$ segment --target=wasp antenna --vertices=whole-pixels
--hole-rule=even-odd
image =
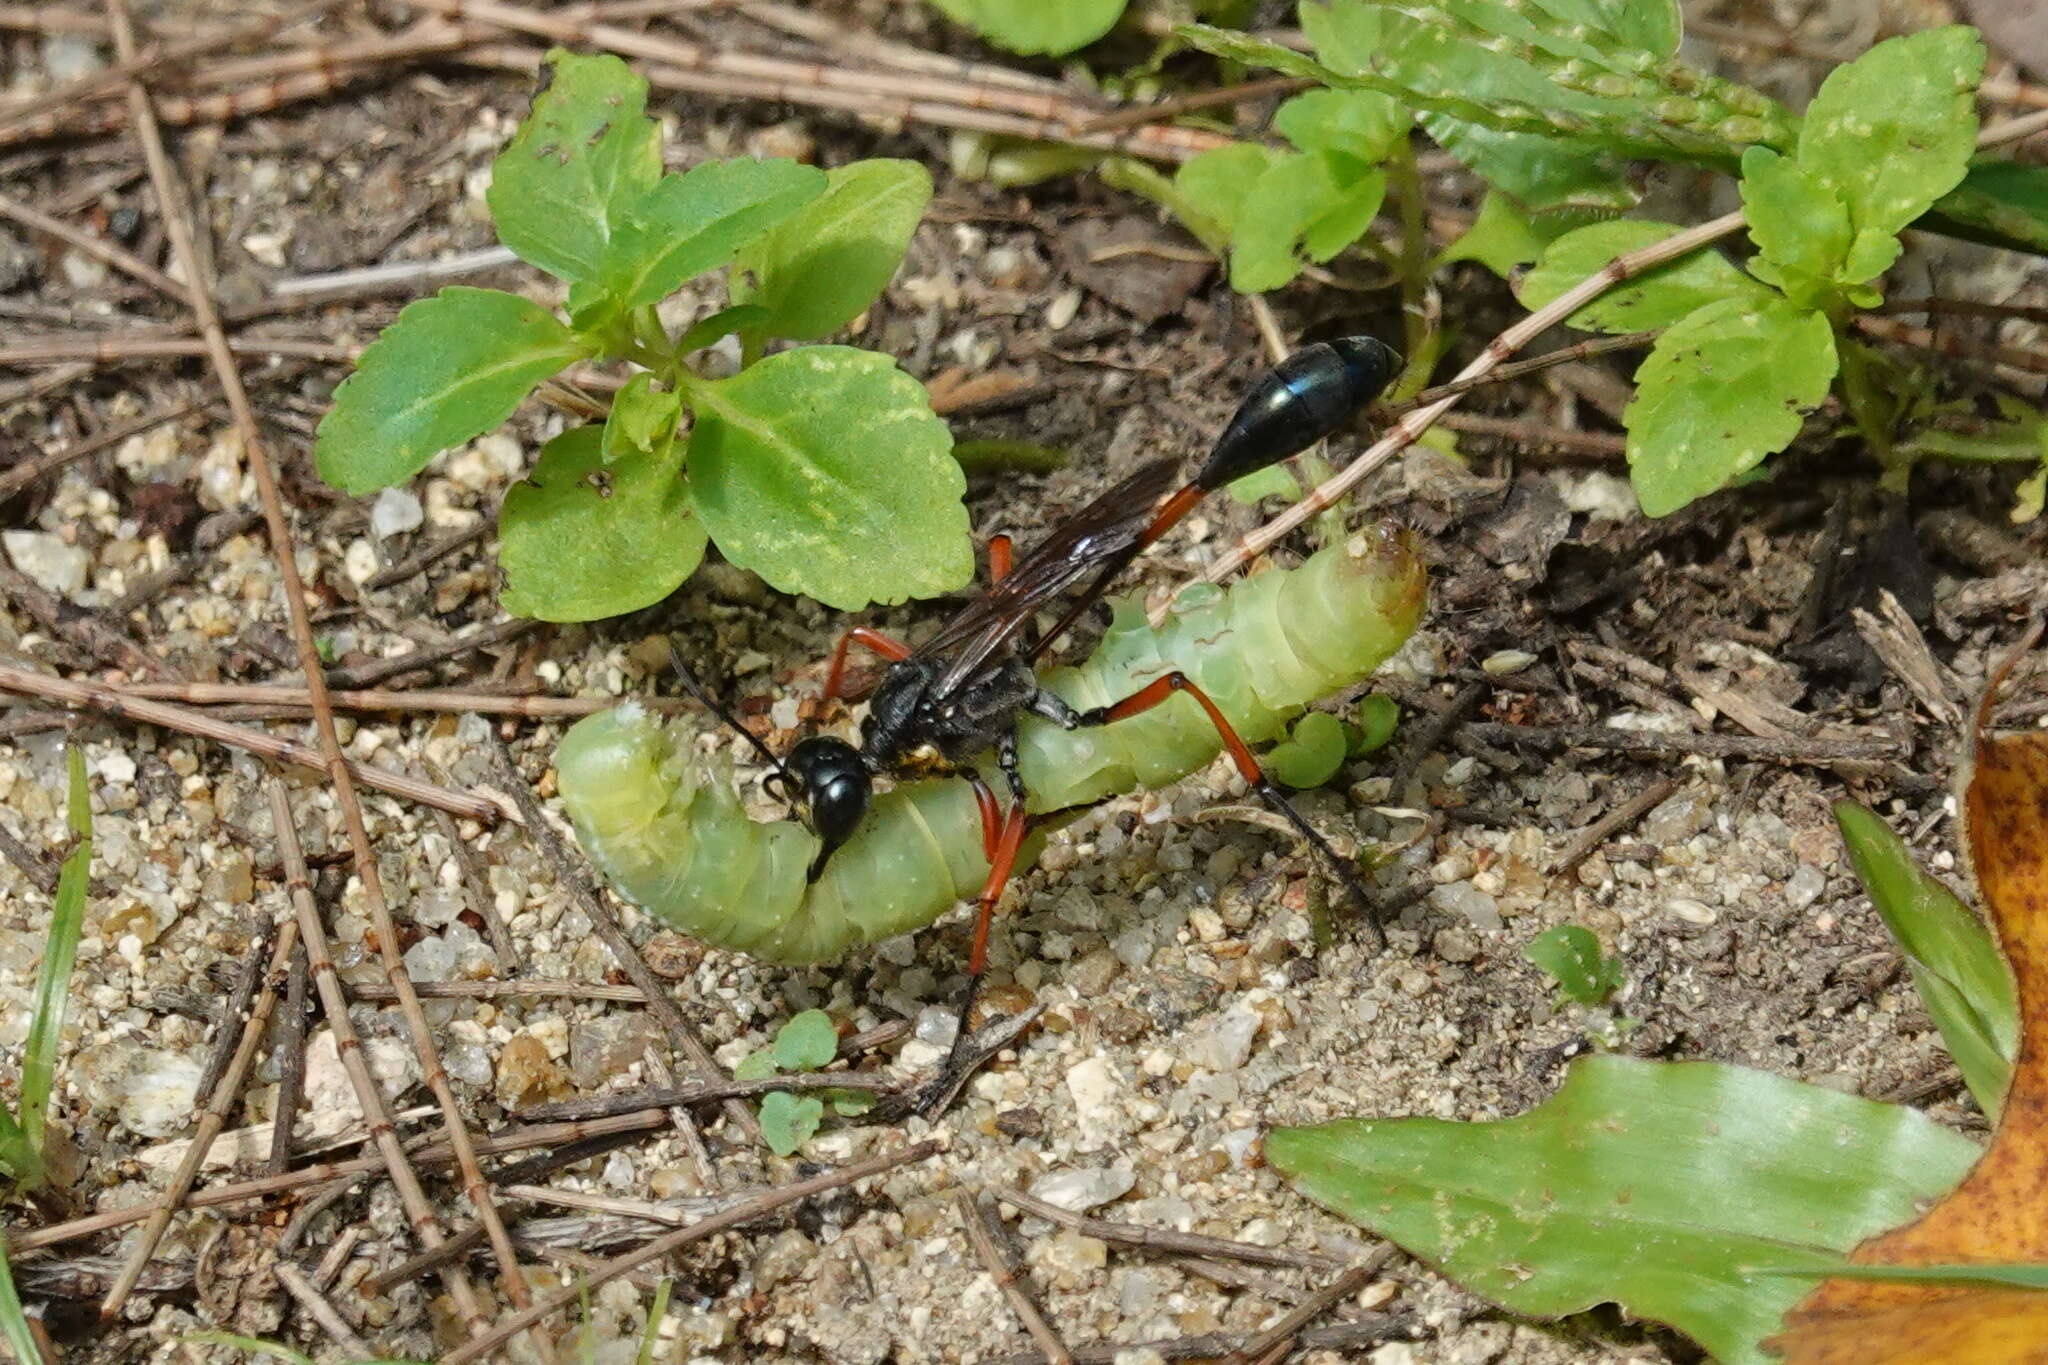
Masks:
[[[685,689],[693,698],[717,716],[728,728],[748,742],[783,781],[788,784],[787,791],[794,792],[801,788],[788,768],[757,735],[743,725],[724,705],[712,698],[687,667],[676,648],[671,644],[670,654],[672,666]]]

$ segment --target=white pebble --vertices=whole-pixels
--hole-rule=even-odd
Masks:
[[[1135,1185],[1135,1173],[1124,1168],[1055,1171],[1041,1177],[1032,1184],[1029,1192],[1041,1200],[1072,1212],[1081,1212],[1118,1199]]]
[[[376,497],[370,513],[370,523],[373,534],[381,541],[415,530],[424,522],[424,511],[420,500],[409,491],[399,488],[384,488]]]
[[[83,548],[68,544],[58,536],[50,533],[13,530],[0,534],[0,539],[15,569],[46,590],[65,596],[76,594],[86,586],[91,559]]]

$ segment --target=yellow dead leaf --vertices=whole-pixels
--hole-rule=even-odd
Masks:
[[[2014,973],[2023,1030],[2020,1049],[1999,1125],[1985,1154],[1955,1190],[1916,1221],[1864,1243],[1850,1257],[1858,1264],[1911,1266],[2048,1262],[2048,734],[1980,739],[1966,799],[1967,830],[1980,891]],[[2014,1365],[2048,1361],[2048,1292],[1962,1285],[1830,1279],[1787,1315],[1787,1331],[1768,1343],[1794,1365]]]

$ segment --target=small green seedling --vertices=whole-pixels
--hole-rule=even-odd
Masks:
[[[759,1108],[760,1124],[770,1147],[777,1155],[791,1156],[818,1131],[828,1102],[839,1117],[856,1117],[871,1108],[875,1097],[867,1091],[828,1090],[800,1095],[777,1091],[764,1096]],[[732,1071],[736,1079],[762,1079],[782,1073],[815,1072],[830,1064],[837,1055],[838,1033],[827,1013],[814,1008],[797,1014],[779,1029],[770,1048],[751,1054]]]
[[[1295,721],[1287,739],[1273,746],[1265,755],[1266,767],[1276,780],[1287,786],[1303,790],[1324,785],[1335,777],[1347,760],[1377,751],[1389,741],[1399,720],[1399,705],[1391,698],[1376,693],[1361,700],[1353,723],[1326,712],[1310,710]]]
[[[18,1191],[39,1189],[47,1180],[44,1157],[47,1118],[54,1091],[56,1058],[60,1043],[69,983],[82,931],[92,851],[92,820],[84,754],[74,746],[67,755],[67,821],[74,843],[61,868],[42,960],[38,971],[31,1017],[21,1065],[18,1114],[0,1105],[0,1170]]]
[[[1556,981],[1560,997],[1589,1007],[1603,1004],[1624,984],[1621,961],[1604,955],[1598,937],[1578,924],[1554,927],[1533,939],[1524,951],[1525,958]]]
[[[1093,42],[1107,34],[1122,16],[1129,0],[981,0],[931,0],[935,8],[992,43],[1019,54],[1061,56]]]
[[[642,608],[670,594],[699,564],[709,543],[774,586],[844,609],[941,593],[966,584],[974,568],[961,471],[923,388],[885,355],[845,346],[809,345],[765,354],[770,339],[812,343],[845,327],[873,303],[895,273],[932,190],[929,172],[913,162],[869,159],[825,171],[789,160],[726,160],[664,174],[656,123],[644,113],[647,85],[615,57],[550,53],[551,81],[495,165],[488,200],[501,241],[523,259],[568,283],[566,318],[513,293],[454,287],[408,306],[365,352],[319,428],[314,455],[323,479],[353,494],[406,482],[440,453],[494,428],[551,375],[584,361],[626,361],[635,366],[602,424],[570,428],[546,444],[528,478],[509,490],[500,513],[506,609],[545,620],[587,620]],[[671,335],[657,310],[698,276],[725,269],[730,303]],[[728,335],[738,335],[743,367],[729,378],[712,379],[692,357]]]

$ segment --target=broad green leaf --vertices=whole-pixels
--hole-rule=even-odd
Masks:
[[[609,465],[637,451],[665,455],[673,438],[681,409],[679,396],[675,391],[658,389],[652,372],[640,371],[631,376],[613,399],[603,430],[601,449],[603,462]]]
[[[1391,696],[1375,693],[1362,699],[1355,712],[1357,733],[1353,738],[1350,751],[1353,756],[1370,754],[1384,747],[1392,738],[1398,726],[1401,714],[1399,703]]]
[[[1061,56],[1093,42],[1107,34],[1124,12],[1128,0],[931,0],[934,6],[959,23],[1009,51],[1025,55]]]
[[[1618,285],[1570,315],[1566,324],[1584,330],[1620,333],[1669,326],[1706,305],[1722,301],[1762,304],[1774,296],[1710,247],[1699,250]],[[1609,264],[1615,257],[1650,246],[1679,231],[1674,225],[1643,220],[1615,220],[1582,227],[1559,238],[1547,248],[1540,263],[1523,278],[1515,293],[1531,311],[1546,305]]]
[[[1611,213],[1630,209],[1641,199],[1623,160],[1584,140],[1544,134],[1502,131],[1442,113],[1424,112],[1418,120],[1431,137],[1494,190],[1510,196],[1531,212],[1592,211]]]
[[[1232,232],[1230,286],[1242,294],[1278,289],[1297,276],[1305,260],[1326,262],[1364,234],[1384,198],[1385,176],[1377,171],[1353,173],[1346,161],[1324,153],[1281,154],[1252,185]]]
[[[1595,34],[1605,35],[1614,49],[1624,52],[1643,52],[1664,60],[1676,55],[1682,34],[1682,21],[1677,0],[1535,0],[1536,8],[1549,14],[1557,26],[1581,26]]]
[[[838,1035],[829,1015],[824,1010],[813,1009],[800,1012],[778,1030],[773,1046],[775,1064],[784,1072],[820,1071],[837,1057]]]
[[[769,317],[749,331],[794,340],[813,340],[839,330],[875,301],[895,273],[932,192],[931,175],[920,163],[872,158],[829,171],[827,191],[741,250],[736,257],[732,302],[766,307]]]
[[[1666,329],[1636,374],[1637,393],[1623,414],[1633,482],[1645,513],[1660,517],[1720,488],[1787,445],[1799,431],[1803,414],[1823,402],[1838,364],[1828,319],[1773,295],[1758,303],[1736,298],[1709,304]]]
[[[802,593],[841,610],[947,592],[964,585],[974,573],[962,472],[950,455],[950,431],[932,412],[925,389],[884,355],[847,347],[817,345],[772,355],[730,379],[695,385],[685,395],[697,416],[688,451],[695,503],[723,554],[785,591]]]
[[[1794,160],[1758,145],[1744,151],[1740,188],[1749,234],[1765,260],[1779,269],[1764,277],[1785,288],[1789,281],[1828,281],[1834,278],[1847,255],[1853,234],[1845,202],[1827,185],[1803,169]]]
[[[1889,39],[1829,74],[1807,109],[1799,131],[1796,156],[1801,168],[1834,190],[1848,208],[1851,228],[1894,235],[1962,181],[1974,147],[1977,125],[1973,97],[1985,63],[1984,47],[1973,29],[1951,26]]]
[[[1330,780],[1340,769],[1346,756],[1347,738],[1343,724],[1338,718],[1326,712],[1312,710],[1302,715],[1293,726],[1289,739],[1275,746],[1267,753],[1265,766],[1278,781],[1289,787],[1303,790],[1318,787]]]
[[[19,1127],[39,1166],[71,976],[83,925],[91,862],[93,825],[83,750],[73,745],[67,753],[67,825],[75,843],[61,867],[37,975],[31,1015],[21,1061]]]
[[[1272,127],[1302,152],[1321,152],[1352,157],[1365,168],[1381,163],[1407,134],[1413,120],[1408,110],[1389,96],[1371,91],[1323,89],[1305,92],[1289,99],[1275,112]]]
[[[1587,223],[1586,215],[1566,212],[1531,214],[1514,197],[1494,188],[1488,190],[1470,227],[1439,254],[1431,265],[1432,271],[1459,260],[1474,260],[1505,280],[1513,278],[1517,270],[1535,263],[1552,241]]]
[[[768,316],[767,310],[756,305],[740,305],[719,310],[700,319],[691,325],[676,342],[676,354],[683,355],[713,344],[726,336],[761,324]]]
[[[1185,163],[1175,175],[1174,185],[1190,206],[1220,230],[1225,240],[1235,227],[1255,183],[1284,153],[1253,144],[1238,143],[1202,152]],[[1208,244],[1209,238],[1191,224],[1190,228]]]
[[[1163,208],[1211,252],[1221,257],[1228,251],[1228,228],[1208,212],[1206,208],[1185,192],[1177,180],[1132,157],[1105,157],[1097,165],[1097,174],[1104,184],[1147,199]]]
[[[780,1069],[775,1060],[772,1046],[751,1053],[732,1069],[734,1079],[746,1080],[763,1079],[778,1074]]]
[[[596,276],[621,217],[661,176],[658,126],[644,114],[647,83],[614,55],[584,56],[557,49],[548,53],[548,82],[505,150],[495,159],[486,198],[500,241],[523,259],[564,280],[579,281]]]
[[[551,312],[514,294],[455,285],[407,306],[361,355],[354,372],[340,385],[316,435],[315,463],[323,480],[354,495],[401,483],[419,472],[436,454],[496,427],[541,380],[591,353],[591,343],[568,330]]]
[[[1525,958],[1556,981],[1562,995],[1582,1005],[1593,1006],[1601,1004],[1622,985],[1621,963],[1605,956],[1598,938],[1589,930],[1577,925],[1561,925],[1546,931],[1531,941],[1524,950]]]
[[[874,1092],[836,1088],[820,1093],[820,1098],[829,1103],[836,1114],[842,1117],[857,1117],[866,1113],[874,1107],[879,1098]]]
[[[823,1101],[812,1095],[797,1096],[777,1090],[765,1096],[760,1105],[759,1116],[762,1133],[772,1151],[786,1157],[794,1154],[818,1131],[824,1110]]]
[[[822,170],[787,159],[741,159],[704,163],[679,176],[666,175],[628,209],[606,252],[597,284],[623,309],[659,302],[695,276],[727,263],[740,248],[824,193],[827,177]]]
[[[1904,841],[1874,813],[1852,801],[1838,801],[1833,808],[1853,864],[1874,905],[1906,955],[1920,995],[1983,1112],[1995,1120],[2009,1080],[2021,1030],[2013,978],[1987,926],[1939,880],[1917,865]]]
[[[500,511],[500,564],[507,578],[501,602],[512,614],[550,621],[585,621],[623,614],[658,602],[674,591],[701,562],[707,540],[703,522],[692,512],[688,485],[672,450],[668,456],[632,455],[607,466],[602,457],[602,429],[589,425],[568,430],[547,443],[528,478],[508,490]]]
[[[1735,1066],[1594,1057],[1576,1063],[1557,1095],[1519,1118],[1478,1124],[1429,1119],[1349,1120],[1272,1132],[1265,1143],[1266,1159],[1303,1193],[1435,1265],[1467,1288],[1518,1313],[1551,1318],[1615,1301],[1633,1315],[1672,1324],[1729,1365],[1765,1365],[1761,1344],[1806,1286],[1750,1267],[1830,1266],[1864,1238],[1910,1219],[1920,1201],[1948,1190],[1979,1154],[1975,1144],[1913,1112]]]

